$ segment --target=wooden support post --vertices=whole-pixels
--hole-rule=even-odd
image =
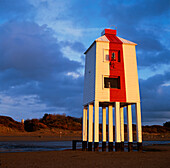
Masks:
[[[133,150],[133,139],[132,124],[132,116],[131,105],[128,105],[127,108],[127,126],[128,140],[128,150],[129,152]]]
[[[136,126],[137,140],[138,151],[142,151],[142,131],[141,116],[141,111],[140,102],[138,102],[135,104],[136,110]]]
[[[106,107],[102,107],[102,151],[106,151]]]
[[[120,131],[120,102],[115,102],[115,151],[120,151],[121,150],[121,146]]]
[[[85,151],[87,150],[87,107],[84,107],[83,110],[83,126],[82,137],[83,135],[82,140],[83,138],[82,146],[82,150]]]
[[[109,105],[108,108],[108,143],[109,151],[113,151],[113,109],[112,105]]]
[[[124,151],[124,109],[122,106],[120,109],[120,123],[121,127],[120,125],[121,129],[121,151]]]
[[[89,104],[88,107],[89,116],[88,125],[88,151],[92,151],[92,147],[93,137],[93,104]]]
[[[98,151],[99,141],[99,103],[100,102],[96,101],[94,103],[94,151]]]

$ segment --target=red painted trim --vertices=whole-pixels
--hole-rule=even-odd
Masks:
[[[116,58],[114,62],[114,66],[110,66],[110,78],[119,77],[120,75],[120,89],[118,89],[110,88],[110,102],[126,102],[126,97],[125,80],[124,66],[123,55],[123,48],[122,44],[124,44],[115,36],[117,35],[111,34],[107,34],[107,33],[105,34],[109,41],[110,41],[109,46],[109,58],[111,63],[112,61],[112,54],[114,51]],[[119,52],[120,54],[120,63],[118,60]]]
[[[105,29],[104,32],[104,34],[109,34],[116,35],[116,30],[110,29]]]

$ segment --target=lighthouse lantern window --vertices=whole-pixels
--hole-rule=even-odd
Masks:
[[[113,88],[120,89],[120,77],[112,78],[104,77],[104,87],[107,88]]]

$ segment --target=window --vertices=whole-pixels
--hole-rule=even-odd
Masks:
[[[109,61],[109,50],[104,49],[104,61]]]
[[[112,59],[113,60],[117,60],[115,61],[120,62],[120,50],[118,51],[112,52],[111,60]]]
[[[118,62],[120,62],[120,49],[118,52]]]
[[[120,89],[120,77],[114,78],[112,78],[104,77],[104,88],[115,88]]]
[[[112,60],[115,60],[116,59],[115,54],[113,51],[112,56]]]

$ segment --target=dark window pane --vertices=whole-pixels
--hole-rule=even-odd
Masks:
[[[115,53],[113,51],[112,56],[112,60],[115,60],[116,56],[115,58]]]
[[[118,51],[118,62],[120,62],[120,51]]]
[[[104,80],[104,87],[107,88],[115,88],[120,89],[120,77],[114,78],[109,78],[105,77]]]

